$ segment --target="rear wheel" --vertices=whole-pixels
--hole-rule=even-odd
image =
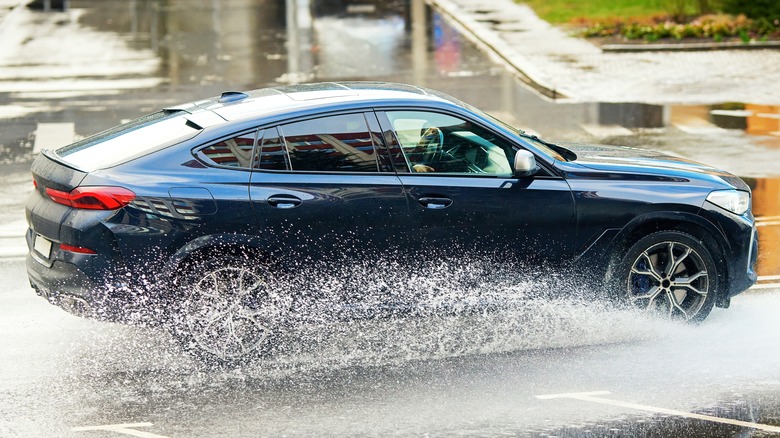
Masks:
[[[211,258],[191,265],[180,278],[180,301],[175,327],[177,336],[186,348],[204,359],[227,363],[240,362],[272,349],[279,327],[289,308],[289,303],[275,291],[268,270],[255,266],[240,257]]]
[[[691,235],[680,231],[661,231],[649,235],[641,239],[631,246],[620,264],[617,279],[612,284],[617,289],[620,301],[640,309],[671,319],[692,322],[699,322],[706,318],[713,306],[718,289],[718,276],[713,256],[707,246]]]

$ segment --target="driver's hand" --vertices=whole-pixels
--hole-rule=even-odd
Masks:
[[[416,172],[420,173],[431,172],[435,172],[435,169],[427,165],[423,164],[416,164],[412,166],[413,171]]]

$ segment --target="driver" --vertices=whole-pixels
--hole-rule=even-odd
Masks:
[[[424,164],[414,164],[412,167],[413,171],[417,173],[434,172],[436,170],[432,167]]]
[[[416,145],[409,155],[410,161],[427,161],[429,164],[420,163],[412,164],[412,171],[418,173],[436,172],[435,168],[429,165],[431,160],[436,156],[436,152],[442,147],[443,137],[441,130],[435,127],[426,127],[422,129],[421,137]],[[416,160],[412,160],[412,157],[417,158]]]

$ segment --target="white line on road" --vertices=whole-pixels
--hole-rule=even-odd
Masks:
[[[780,283],[769,283],[767,284],[757,284],[750,287],[749,290],[773,289],[780,289]]]
[[[776,281],[780,280],[780,275],[768,275],[766,276],[759,276],[757,277],[757,281]]]
[[[580,125],[582,129],[593,136],[601,138],[613,136],[633,136],[634,132],[622,126],[618,125],[600,125],[584,124]]]
[[[594,392],[571,393],[535,396],[539,399],[545,400],[563,398],[568,398],[585,401],[650,412],[654,413],[672,415],[682,417],[702,420],[761,430],[777,433],[780,433],[780,427],[749,422],[687,412],[632,403],[609,399],[601,398],[596,396],[611,394],[607,391],[596,391]]]
[[[26,261],[26,257],[22,256],[6,256],[0,255],[0,263],[7,263],[24,262]]]
[[[36,131],[36,136],[33,151],[34,155],[38,153],[43,149],[55,149],[73,142],[75,135],[75,130],[74,123],[38,123]]]
[[[75,432],[82,431],[109,431],[141,438],[169,438],[164,436],[142,431],[135,430],[132,428],[143,427],[150,427],[154,424],[146,422],[148,423],[132,423],[97,426],[75,427],[70,430]]]

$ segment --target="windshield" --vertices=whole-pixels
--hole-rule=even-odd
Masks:
[[[140,118],[114,128],[102,132],[56,150],[55,154],[63,161],[81,170],[91,170],[110,167],[129,160],[155,149],[162,145],[193,136],[199,131],[197,127],[187,121],[184,115],[189,113],[182,111],[161,111]]]
[[[524,131],[515,127],[492,115],[468,104],[461,103],[470,110],[516,133],[524,138],[524,139],[542,152],[555,159],[561,161],[572,161],[576,158],[576,154],[563,147],[547,142],[534,135],[528,134]]]

